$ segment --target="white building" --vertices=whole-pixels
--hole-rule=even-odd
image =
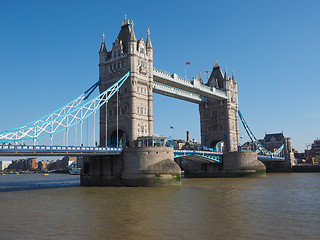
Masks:
[[[8,168],[8,166],[13,162],[11,161],[0,161],[0,170],[6,170],[4,169]]]

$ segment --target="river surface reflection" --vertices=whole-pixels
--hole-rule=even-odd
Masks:
[[[269,174],[264,178],[204,179],[182,179],[182,185],[171,187],[144,187],[130,188],[122,187],[118,188],[108,187],[79,187],[79,176],[74,176],[58,174],[50,174],[46,176],[39,174],[28,174],[0,176],[0,199],[1,203],[0,220],[0,239],[303,239],[319,239],[320,231],[319,225],[320,219],[320,173],[294,173],[290,174]]]

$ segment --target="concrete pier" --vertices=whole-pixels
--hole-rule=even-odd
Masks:
[[[261,161],[257,160],[257,153],[255,152],[230,152],[228,153],[224,153],[223,158],[223,166],[224,174],[225,176],[236,177],[256,176],[258,175],[265,174],[266,172],[266,167]]]
[[[193,162],[189,161],[185,166],[182,166],[185,172],[184,173],[185,177],[196,177],[200,178],[213,177],[211,178],[220,177],[224,178],[231,177],[256,177],[265,176],[266,168],[264,164],[257,159],[257,153],[253,152],[230,152],[228,153],[224,153],[223,158],[223,164],[218,163],[214,164],[205,164],[197,162]]]
[[[86,186],[148,186],[181,185],[181,169],[173,160],[173,148],[167,147],[129,147],[124,149],[123,154],[119,156],[105,157],[88,157],[84,159],[84,167],[81,176],[81,185]]]

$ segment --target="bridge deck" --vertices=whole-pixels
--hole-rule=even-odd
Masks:
[[[0,145],[0,156],[69,156],[104,155],[117,155],[121,154],[123,150],[122,148],[102,147],[92,147],[70,146],[36,146],[14,145]]]
[[[92,147],[70,146],[43,146],[35,145],[37,146],[19,145],[0,145],[0,156],[82,156],[105,155],[119,155],[123,152],[123,148],[103,147]],[[174,150],[174,157],[184,157],[190,160],[197,161],[205,163],[211,163],[222,162],[223,152],[202,151],[196,150]],[[269,162],[274,162],[285,161],[285,158],[281,157],[275,157],[260,155],[258,155],[258,160]]]

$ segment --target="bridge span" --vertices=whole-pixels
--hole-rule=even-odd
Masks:
[[[119,155],[123,153],[123,148],[119,147],[97,147],[75,146],[61,146],[21,145],[0,145],[0,156],[4,157],[13,156],[92,156]],[[209,164],[219,163],[223,163],[223,152],[208,151],[198,150],[174,150],[174,158],[184,158],[188,160]],[[268,156],[262,155],[258,155],[258,160],[270,162],[278,162],[285,161],[285,158],[281,157]]]
[[[174,73],[170,73],[154,68],[153,48],[149,31],[146,39],[137,40],[132,23],[125,18],[118,36],[112,44],[112,48],[108,50],[103,36],[99,54],[99,81],[81,95],[63,107],[37,120],[19,127],[0,132],[0,156],[84,156],[84,168],[81,177],[81,184],[89,186],[93,185],[106,186],[136,186],[162,184],[180,184],[181,170],[173,158],[183,158],[191,161],[189,172],[194,171],[195,175],[204,170],[206,175],[197,175],[206,177],[208,172],[216,173],[218,164],[228,176],[239,176],[267,171],[265,165],[257,160],[257,152],[238,152],[239,142],[239,116],[249,136],[259,152],[269,156],[258,156],[259,160],[284,162],[284,158],[276,158],[282,151],[287,163],[278,166],[291,169],[293,156],[291,144],[291,140],[287,139],[282,148],[273,153],[264,148],[255,137],[240,113],[238,103],[238,85],[234,73],[229,78],[227,71],[223,73],[218,62],[213,67],[211,73],[206,84],[196,78],[191,81],[181,77]],[[214,150],[219,141],[224,143],[223,153],[210,151],[178,150],[162,145],[147,145],[139,148],[135,143],[142,138],[155,138],[153,131],[153,92],[199,104],[201,140],[202,145]],[[92,145],[83,147],[83,123],[91,115],[93,119]],[[54,136],[58,136],[63,132],[63,146],[53,146]],[[50,138],[50,146],[43,146],[37,145],[38,140],[43,137]],[[70,147],[69,134],[72,127],[74,131],[75,139],[74,147]],[[99,121],[99,144],[96,140],[96,123],[95,119],[98,112]],[[88,99],[93,91],[99,86],[100,94],[92,99]],[[28,141],[33,141],[33,146],[22,145]],[[76,139],[80,135],[80,142]],[[104,147],[94,147],[98,145]]]

